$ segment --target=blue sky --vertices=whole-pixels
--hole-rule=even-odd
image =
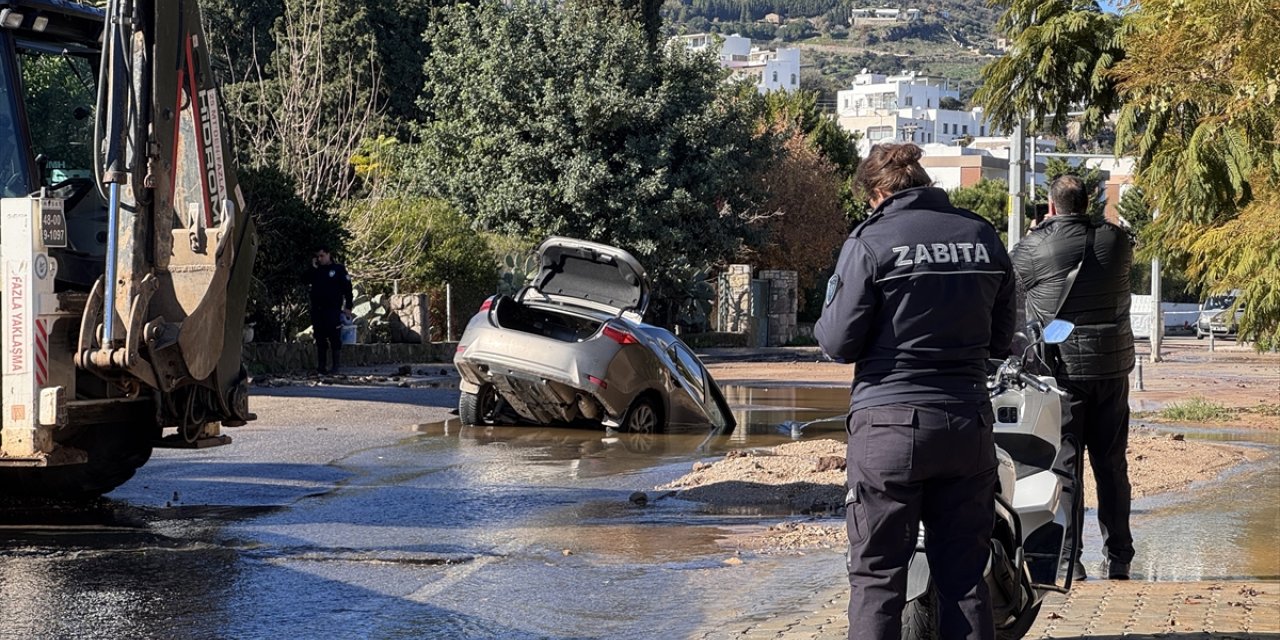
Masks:
[[[1098,0],[1103,9],[1112,12],[1118,12],[1119,8],[1124,2],[1124,0]]]

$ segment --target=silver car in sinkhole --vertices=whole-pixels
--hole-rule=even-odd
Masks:
[[[461,376],[459,415],[464,425],[486,425],[513,418],[539,424],[587,422],[632,432],[657,433],[671,426],[710,426],[731,430],[735,420],[719,388],[693,351],[671,332],[641,321],[651,299],[644,269],[630,253],[612,246],[564,237],[550,237],[537,249],[539,270],[532,282],[513,296],[497,295],[487,299],[468,324],[459,342],[454,362]]]

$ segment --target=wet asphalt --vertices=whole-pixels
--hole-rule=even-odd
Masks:
[[[641,438],[589,429],[530,427],[463,428],[450,413],[458,392],[442,388],[300,386],[257,390],[252,405],[260,420],[232,431],[233,445],[200,451],[159,450],[134,479],[89,509],[39,503],[5,510],[0,526],[0,638],[683,638],[792,611],[845,579],[839,551],[737,557],[716,542],[728,533],[778,521],[789,514],[736,510],[726,513],[670,498],[635,505],[632,496],[684,474],[692,463],[737,448],[791,442],[793,424],[806,424],[797,436],[842,438],[843,422],[820,420],[841,414],[848,398],[845,389],[729,389],[727,394],[743,426],[730,433],[691,431]],[[1134,570],[1149,580],[1273,575],[1278,524],[1257,495],[1276,495],[1275,457],[1187,499],[1139,502],[1135,515],[1140,558],[1156,558]],[[1085,543],[1096,548],[1097,531],[1088,531]],[[1174,543],[1180,553],[1158,551]]]

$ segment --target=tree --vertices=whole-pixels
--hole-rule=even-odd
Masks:
[[[468,220],[443,201],[417,197],[393,197],[378,194],[371,197],[352,200],[346,206],[342,216],[344,226],[351,234],[348,267],[352,274],[371,291],[387,293],[393,290],[393,283],[402,291],[424,292],[430,295],[432,317],[445,318],[445,284],[451,285],[455,327],[479,306],[484,299],[495,292],[497,285],[497,264],[485,239],[474,232]]]
[[[604,9],[603,13],[615,19],[638,25],[643,29],[650,47],[656,49],[662,29],[662,21],[661,10],[664,0],[574,0],[575,4],[588,9],[595,8]]]
[[[1009,197],[1008,192],[1008,184],[1004,181],[983,178],[973,185],[954,189],[949,192],[951,203],[955,206],[973,211],[987,220],[1001,233],[1002,238],[1007,234]]]
[[[324,208],[351,195],[358,182],[349,162],[364,139],[372,134],[379,118],[377,68],[368,52],[353,51],[334,22],[343,13],[335,6],[301,0],[287,0],[272,32],[275,45],[268,61],[255,60],[248,78],[226,87],[227,105],[244,165],[262,168],[273,167],[288,178],[300,197],[312,206]]]
[[[1113,73],[1124,102],[1116,123],[1119,148],[1138,156],[1137,182],[1159,214],[1144,235],[1151,252],[1186,265],[1187,275],[1210,294],[1240,288],[1245,305],[1240,330],[1261,349],[1280,347],[1280,215],[1280,155],[1276,141],[1280,139],[1280,81],[1275,68],[1276,52],[1280,50],[1280,16],[1271,2],[1215,0],[1144,0],[1129,16],[1124,42],[1126,56]]]
[[[779,156],[764,173],[763,179],[768,195],[764,209],[773,215],[761,223],[764,231],[763,240],[755,251],[754,261],[760,268],[793,270],[797,272],[798,288],[802,291],[812,288],[823,271],[832,267],[835,259],[849,232],[849,224],[841,208],[838,196],[842,183],[838,169],[811,144],[800,131],[793,129],[780,150]]]
[[[433,119],[422,129],[416,171],[426,192],[441,196],[483,229],[526,235],[565,234],[620,246],[632,252],[648,270],[657,300],[678,290],[678,273],[707,266],[732,255],[756,212],[758,186],[751,181],[768,148],[751,128],[761,104],[755,92],[724,83],[724,73],[709,54],[693,54],[676,45],[650,55],[640,26],[600,18],[587,8],[565,8],[520,1],[506,6],[497,2],[448,9],[430,31],[425,84],[419,104]]]
[[[840,182],[838,197],[841,208],[849,222],[864,220],[869,211],[865,197],[857,193],[853,180],[860,160],[857,147],[857,135],[840,126],[835,119],[818,107],[819,92],[801,90],[794,92],[771,92],[765,96],[765,109],[762,126],[782,133],[785,141],[794,130],[800,132],[814,149],[833,165]]]
[[[1096,0],[1000,0],[1007,7],[996,27],[1012,41],[1009,52],[981,69],[983,83],[973,99],[983,107],[988,120],[1001,129],[1010,130],[1022,119],[1027,118],[1029,132],[1065,133],[1069,113],[1083,106],[1082,125],[1086,133],[1096,130],[1120,104],[1110,71],[1125,56],[1120,44],[1122,17],[1103,11]]]
[[[228,62],[223,84],[255,83],[265,79],[274,79],[291,70],[291,66],[276,64],[276,51],[288,22],[297,22],[301,8],[308,9],[323,35],[326,74],[331,80],[353,72],[359,75],[355,80],[365,91],[377,91],[376,102],[385,119],[382,123],[393,133],[402,137],[409,133],[409,123],[419,120],[415,91],[399,91],[399,87],[421,87],[426,47],[422,37],[439,6],[454,3],[449,0],[349,0],[345,2],[311,2],[301,6],[294,0],[200,0],[207,33],[215,51]],[[374,84],[371,80],[376,76],[394,81]],[[312,97],[322,101],[326,94],[320,93]],[[349,63],[354,60],[360,63],[354,67]]]
[[[1148,229],[1152,221],[1151,211],[1142,188],[1132,187],[1124,191],[1117,205],[1117,213],[1122,223],[1128,226],[1138,243],[1131,271],[1131,289],[1134,294],[1145,294],[1151,291],[1151,263],[1149,259],[1152,253]],[[1186,277],[1183,264],[1167,261],[1162,264],[1161,292],[1163,300],[1175,302],[1197,302],[1196,288]]]
[[[309,324],[307,317],[308,292],[301,278],[317,248],[326,247],[341,254],[346,234],[336,219],[298,196],[289,176],[272,167],[244,167],[238,172],[239,182],[257,229],[258,247],[248,307],[249,320],[254,322],[256,338],[262,341],[286,341]]]

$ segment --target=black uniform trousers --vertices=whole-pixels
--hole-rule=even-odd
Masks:
[[[849,546],[848,569],[851,589],[849,612],[849,639],[899,640],[901,633],[901,616],[905,603],[908,563],[915,550],[921,521],[926,531],[926,554],[938,597],[940,634],[943,639],[990,640],[995,636],[990,599],[984,576],[994,524],[994,499],[997,474],[990,403],[961,403],[897,404],[854,410],[848,420],[847,474],[850,491],[846,503]]]
[[[340,366],[340,350],[342,345],[341,334],[341,310],[312,310],[311,317],[316,347],[318,370],[323,371],[336,371]],[[326,366],[326,356],[332,354],[332,366]]]
[[[1075,381],[1059,379],[1059,384],[1069,395],[1061,401],[1063,445],[1054,466],[1062,473],[1072,473],[1077,479],[1077,486],[1082,486],[1080,442],[1088,453],[1096,484],[1098,506],[1097,515],[1107,558],[1113,562],[1130,563],[1134,555],[1133,540],[1130,528],[1131,492],[1126,454],[1129,428],[1129,383],[1127,375],[1112,379]],[[1073,531],[1067,531],[1064,548],[1080,533],[1083,523],[1083,508],[1076,510],[1076,522]]]

